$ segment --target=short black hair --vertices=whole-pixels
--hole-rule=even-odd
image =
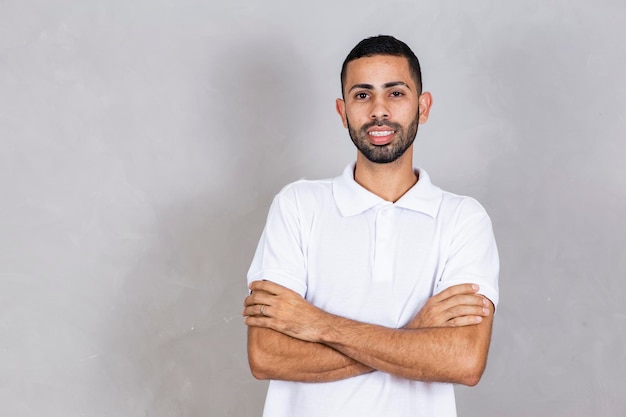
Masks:
[[[354,60],[365,57],[370,57],[378,55],[388,55],[402,57],[406,58],[419,94],[421,93],[422,85],[421,69],[419,61],[417,57],[407,44],[389,35],[379,35],[364,39],[357,44],[349,53],[343,63],[341,71],[341,88],[343,93],[346,75],[346,71],[348,63]]]

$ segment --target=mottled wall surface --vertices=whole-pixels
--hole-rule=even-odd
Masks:
[[[409,42],[423,62],[425,88],[435,96],[431,118],[418,134],[415,159],[442,188],[476,197],[491,214],[501,254],[501,297],[487,372],[479,387],[457,389],[459,416],[626,416],[626,83],[626,3],[617,0],[529,1],[319,1],[304,5],[283,1],[144,0],[99,2],[87,0],[1,0],[0,15],[0,416],[154,416],[260,416],[266,385],[249,376],[241,314],[246,273],[272,197],[284,184],[297,179],[337,175],[356,153],[333,108],[339,92],[338,68],[349,49],[362,38],[383,32]]]

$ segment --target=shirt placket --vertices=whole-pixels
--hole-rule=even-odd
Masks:
[[[392,240],[393,236],[394,214],[395,210],[393,205],[390,203],[379,207],[376,213],[375,221],[374,255],[372,276],[374,281],[388,281],[393,278],[394,268],[393,261],[394,257]]]

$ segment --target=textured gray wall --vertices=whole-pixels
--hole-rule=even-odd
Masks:
[[[622,0],[392,1],[383,2],[322,0],[303,5],[287,1],[139,0],[0,0],[0,412],[1,416],[151,416],[259,416],[266,386],[249,376],[245,351],[245,330],[240,316],[246,273],[272,197],[287,181],[334,176],[354,157],[354,150],[334,111],[334,98],[339,95],[338,71],[345,54],[360,38],[380,33],[394,34],[412,45],[423,62],[425,85],[435,98],[431,119],[418,133],[416,159],[444,189],[477,197],[491,214],[502,255],[501,299],[488,369],[479,387],[457,389],[460,416],[626,416],[626,96],[626,5]]]

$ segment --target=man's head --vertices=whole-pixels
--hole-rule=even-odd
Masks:
[[[363,158],[373,163],[384,164],[399,161],[410,162],[412,145],[420,123],[426,122],[432,101],[430,94],[422,91],[420,68],[416,57],[407,45],[389,36],[379,36],[362,40],[350,53],[344,62],[342,69],[342,98],[337,99],[336,107],[344,126],[348,129],[351,139],[359,151],[357,161]]]
[[[385,35],[380,35],[364,39],[357,44],[350,52],[344,60],[341,71],[341,84],[342,94],[344,94],[347,67],[350,62],[363,57],[370,57],[378,55],[388,55],[406,58],[414,81],[419,90],[417,91],[420,95],[422,87],[421,68],[418,59],[410,47],[403,42],[391,36]]]

